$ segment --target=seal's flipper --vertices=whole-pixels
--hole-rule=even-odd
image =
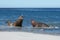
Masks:
[[[13,25],[9,19],[6,23],[9,25],[7,26],[12,26]]]

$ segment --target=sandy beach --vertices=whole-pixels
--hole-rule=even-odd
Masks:
[[[39,34],[26,32],[0,32],[0,40],[60,40],[60,36],[51,35],[43,34]]]

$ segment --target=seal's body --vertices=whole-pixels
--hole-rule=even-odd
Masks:
[[[9,21],[8,24],[10,26],[15,26],[22,27],[23,20],[23,16],[20,16],[16,22],[12,23]]]
[[[33,27],[49,27],[47,24],[43,23],[39,22],[41,23],[39,23],[33,20],[31,22]]]

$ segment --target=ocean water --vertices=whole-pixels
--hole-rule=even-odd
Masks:
[[[56,33],[60,34],[60,8],[0,8],[0,29],[4,31],[4,30],[8,30],[8,28],[10,31],[11,27],[10,30],[9,27],[8,27],[6,22],[9,20],[12,22],[15,22],[18,18],[19,16],[23,15],[24,17],[23,26],[24,28],[23,29],[26,27],[30,27],[28,28],[27,32],[29,29],[30,28],[32,27],[31,22],[32,19],[36,20],[38,22],[46,23],[47,24],[54,27],[58,27],[58,29],[45,29],[45,32],[50,33]],[[37,31],[35,28],[35,32],[38,32],[40,31]],[[14,28],[15,30],[17,29],[15,28]],[[12,29],[13,29],[13,28],[12,27]],[[20,31],[20,30],[19,29],[19,31]],[[52,31],[51,32],[51,30],[52,30]]]

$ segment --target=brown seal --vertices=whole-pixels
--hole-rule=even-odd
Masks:
[[[23,16],[21,16],[18,18],[19,19],[15,21],[17,22],[12,23],[9,21],[8,20],[8,25],[11,26],[15,26],[22,27],[23,20]]]
[[[32,19],[31,23],[33,27],[49,27],[47,24],[39,22],[37,22],[33,20]]]

